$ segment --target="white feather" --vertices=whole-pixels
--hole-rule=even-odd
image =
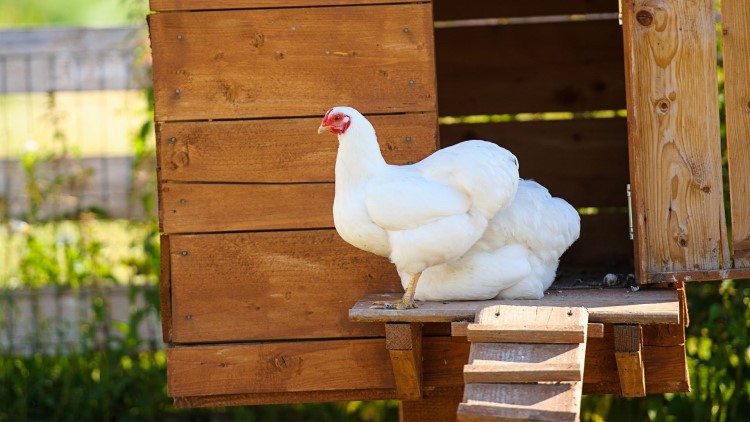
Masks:
[[[414,297],[418,300],[460,300],[502,298],[539,298],[553,281],[560,256],[579,235],[580,220],[575,210],[563,200],[551,197],[545,188],[535,182],[519,180],[517,159],[512,153],[492,143],[476,140],[468,141],[440,150],[418,163],[408,166],[393,166],[385,163],[379,149],[374,129],[360,113],[349,107],[336,107],[334,112],[342,112],[351,118],[349,128],[339,136],[334,207],[334,221],[337,230],[344,240],[359,248],[390,258],[397,268],[405,288],[412,274],[423,272]]]

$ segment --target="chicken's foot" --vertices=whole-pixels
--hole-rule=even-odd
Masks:
[[[395,301],[379,301],[373,302],[373,305],[369,308],[376,309],[390,309],[399,310],[412,309],[417,307],[414,303],[414,299],[413,299],[418,281],[421,275],[421,271],[411,276],[410,281],[404,294],[401,300]]]

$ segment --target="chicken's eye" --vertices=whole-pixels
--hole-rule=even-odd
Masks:
[[[339,119],[341,118],[340,115],[335,115],[334,118],[335,121],[341,120]]]

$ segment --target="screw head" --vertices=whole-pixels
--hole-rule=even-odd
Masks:
[[[176,139],[175,137],[171,137],[167,140],[171,143],[176,143]]]
[[[182,251],[181,254],[183,256],[187,256],[189,255],[188,251]]]
[[[175,95],[176,93],[177,95],[181,94],[181,90],[179,89],[175,89],[174,93],[175,91]]]
[[[403,30],[404,33],[409,33],[410,31],[411,30],[407,27],[404,27]]]
[[[183,38],[184,37],[180,34],[179,34],[176,36],[177,40],[182,40]]]
[[[410,142],[412,141],[412,137],[408,136],[404,138],[405,143],[406,142]]]

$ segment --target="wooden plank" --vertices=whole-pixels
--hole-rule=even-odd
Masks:
[[[677,323],[672,325],[663,325],[643,326],[643,345],[642,352],[646,383],[647,394],[654,394],[668,392],[686,392],[690,391],[689,377],[686,358],[683,327]],[[590,338],[587,342],[587,350],[584,377],[584,394],[622,394],[615,355],[614,336],[614,329],[613,325],[606,324],[604,338]]]
[[[519,160],[521,177],[534,179],[549,189],[552,194],[563,198],[576,207],[600,207],[627,206],[625,187],[629,182],[627,155],[627,124],[624,118],[592,119],[470,124],[440,125],[441,146],[445,147],[467,139],[484,139],[498,144],[514,153]]]
[[[174,406],[178,408],[189,408],[212,407],[258,405],[269,404],[285,404],[314,403],[338,401],[383,400],[393,400],[397,399],[395,389],[365,389],[287,392],[283,391],[267,393],[228,394],[197,396],[186,396],[174,397]]]
[[[471,347],[469,362],[464,368],[464,379],[466,383],[543,382],[570,381],[582,381],[585,349],[579,348],[577,344],[556,344],[490,343],[474,343]]]
[[[258,394],[268,403],[278,402],[272,394],[279,392],[298,393],[325,391],[384,390],[395,392],[395,381],[390,366],[390,358],[383,338],[370,339],[350,339],[315,341],[289,341],[243,344],[226,344],[169,348],[167,352],[167,374],[169,395],[173,397],[187,397]],[[457,343],[449,337],[425,337],[423,345],[425,391],[448,387],[459,387],[463,385],[461,370],[468,357],[468,349],[465,342]],[[391,392],[383,398],[394,398]]]
[[[463,385],[450,388],[443,388],[430,391],[425,391],[425,397],[421,400],[405,400],[400,402],[400,407],[399,422],[431,422],[445,420],[455,415],[459,404],[463,397]]]
[[[637,280],[646,280],[647,273],[692,270],[716,270],[722,266],[722,256],[727,256],[726,239],[722,237],[723,195],[716,70],[716,46],[713,1],[665,1],[637,0],[623,3],[623,13],[631,154],[631,178],[634,183],[633,189],[634,217],[637,255],[642,263],[637,269]]]
[[[451,322],[450,329],[450,335],[456,337],[467,337],[467,334],[469,322]],[[603,337],[604,333],[604,325],[601,323],[588,323],[587,334],[587,338],[595,337],[599,338]]]
[[[334,182],[334,166],[338,145],[335,138],[316,135],[316,130],[322,117],[291,119],[164,123],[157,126],[157,144],[161,154],[158,164],[161,178],[166,181],[282,183],[305,182]],[[400,165],[419,161],[437,149],[436,113],[412,113],[401,115],[383,115],[367,116],[377,131],[382,153],[388,163]]]
[[[386,347],[389,353],[399,399],[406,400],[413,400],[422,398],[422,324],[418,323],[412,324],[390,323],[385,325]]]
[[[590,21],[586,22],[435,29],[436,61],[440,115],[460,115],[563,111],[608,110],[625,108],[620,26],[615,21]]]
[[[322,115],[329,106],[346,103],[365,113],[383,113],[435,111],[436,99],[431,4],[405,4],[332,8],[239,10],[230,12],[164,13],[149,16],[153,61],[155,116],[156,121],[224,119]]]
[[[641,327],[638,325],[619,325],[614,325],[615,356],[617,364],[620,382],[623,396],[628,397],[642,397],[646,395],[646,390],[645,373],[642,354],[642,342]]]
[[[262,346],[237,344],[174,348],[179,355],[185,350],[198,349],[206,351],[207,357],[198,351],[183,360],[168,360],[169,380],[178,384],[191,383],[197,394],[177,396],[176,405],[184,407],[309,402],[352,400],[395,399],[395,384],[389,387],[352,390],[342,390],[225,394],[205,388],[200,389],[201,380],[206,379],[213,383],[222,383],[205,377],[202,371],[213,372],[213,367],[206,368],[207,364],[216,360],[219,351],[229,348],[232,356],[247,357],[255,354],[246,352],[246,347],[254,348]],[[657,333],[648,331],[651,327],[645,326],[643,355],[649,394],[689,391],[684,344],[667,344],[678,340],[680,336],[668,335],[661,337]],[[424,368],[425,398],[444,389],[450,390],[463,387],[462,368],[469,358],[469,347],[466,341],[443,337],[426,337],[424,341]],[[612,325],[607,325],[604,339],[591,338],[587,341],[586,370],[584,374],[584,391],[588,394],[621,394],[614,353]],[[264,369],[262,381],[253,373],[236,370],[218,371],[228,377],[228,391],[245,388],[269,381],[278,385],[283,382],[275,366],[269,364],[270,372]],[[382,354],[372,365],[382,368],[388,365],[384,339],[372,346]],[[422,401],[403,402],[405,407],[420,409]],[[291,344],[311,344],[310,350],[316,350],[317,342],[292,342]],[[288,351],[281,351],[280,355],[293,356]],[[323,370],[328,371],[329,365],[323,362]],[[204,362],[203,369],[195,362]],[[304,369],[316,366],[313,362]],[[364,377],[373,378],[368,372]],[[373,374],[378,378],[383,374]],[[270,359],[276,356],[266,355]]]
[[[691,270],[667,272],[656,272],[648,274],[646,282],[654,284],[671,283],[731,279],[743,279],[750,278],[750,269],[746,268],[738,268],[734,269],[708,270],[699,270],[691,271]]]
[[[170,263],[171,259],[170,237],[162,234],[160,237],[160,276],[159,280],[160,294],[160,311],[163,341],[169,344],[172,340],[172,307],[171,284],[171,270]]]
[[[585,343],[588,318],[588,312],[582,307],[559,307],[530,305],[526,306],[488,305],[477,310],[474,324],[470,324],[467,329],[467,339],[471,342],[501,342],[524,343]]]
[[[160,217],[163,232],[173,233],[225,232],[230,231],[293,229],[302,228],[333,228],[333,207],[334,187],[333,183],[315,184],[287,184],[283,185],[237,184],[196,184],[166,183],[161,186],[161,199]]]
[[[642,289],[637,292],[632,292],[628,289],[578,289],[562,291],[548,291],[543,299],[537,301],[521,300],[466,301],[444,302],[418,302],[418,308],[403,311],[370,309],[371,302],[379,300],[397,300],[400,294],[368,294],[361,298],[349,312],[349,320],[365,322],[444,322],[473,320],[476,312],[479,308],[492,305],[529,306],[554,306],[585,307],[589,314],[589,321],[603,323],[674,324],[679,323],[679,301],[675,290],[663,289]]]
[[[578,412],[563,409],[577,409],[580,402],[580,388],[576,388],[575,383],[561,383],[557,384],[466,384],[464,396],[464,402],[458,406],[458,421],[523,420],[572,421],[577,420]]]
[[[729,169],[734,266],[738,268],[750,268],[750,194],[750,174],[747,170],[750,166],[750,116],[748,112],[750,108],[750,64],[747,59],[750,55],[750,3],[740,0],[722,0],[721,11],[723,42],[723,54],[727,144]]]
[[[392,371],[387,369],[390,364],[383,338],[362,340],[339,340],[287,343],[269,343],[246,345],[230,345],[171,348],[167,350],[168,368],[168,388],[170,396],[184,396],[226,394],[287,392],[319,390],[391,388],[395,387]]]
[[[451,0],[433,0],[435,20],[446,21],[460,19],[491,18],[527,16],[582,14],[617,12],[617,4],[607,0],[570,0],[563,2],[556,0],[539,0],[532,2],[489,2],[485,0],[469,0],[458,2]]]
[[[173,342],[190,343],[274,339],[383,336],[383,325],[359,324],[348,321],[345,313],[362,294],[378,291],[403,292],[394,267],[384,258],[353,248],[338,237],[333,230],[197,235],[174,235],[170,237],[171,249]]]
[[[282,2],[274,0],[150,0],[150,8],[154,11],[211,10],[220,10],[262,8],[287,7],[326,6],[352,5],[367,4],[390,3],[411,3],[414,1],[402,0],[285,0]]]

